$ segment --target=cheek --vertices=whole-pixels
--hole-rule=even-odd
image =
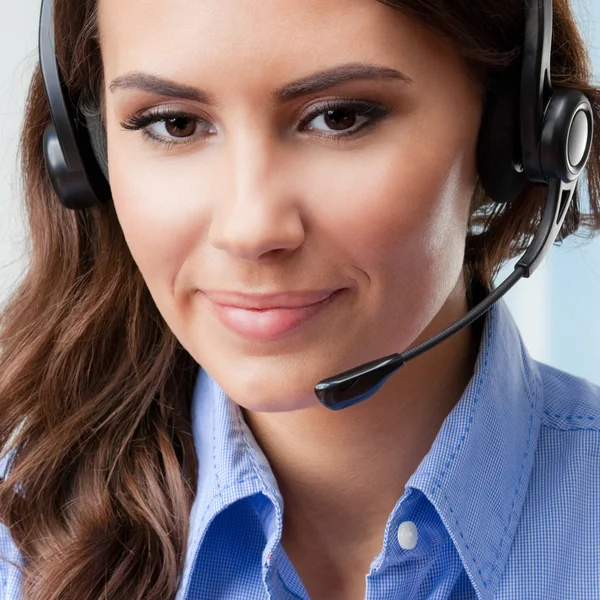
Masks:
[[[469,207],[476,177],[474,152],[461,150],[455,137],[436,146],[430,135],[407,135],[408,140],[423,139],[422,144],[385,143],[365,151],[364,159],[343,170],[344,176],[326,178],[323,171],[318,179],[329,184],[318,187],[322,206],[331,206],[326,219],[329,237],[347,253],[349,261],[365,271],[369,279],[370,293],[375,303],[398,302],[398,288],[411,285],[413,303],[421,301],[424,293],[436,288],[442,295],[447,288],[443,283],[446,279],[454,281],[462,264]],[[430,289],[419,288],[419,282]]]
[[[115,148],[111,156],[111,163],[119,166],[110,171],[111,187],[115,209],[130,251],[158,305],[170,300],[163,296],[172,294],[175,279],[182,263],[187,260],[201,237],[200,229],[209,217],[208,207],[198,192],[198,179],[191,166],[178,164],[177,160],[170,159],[150,161]]]
[[[410,346],[435,317],[456,287],[464,263],[464,247],[468,221],[470,201],[476,178],[474,162],[470,155],[435,155],[429,146],[429,152],[407,154],[404,162],[399,155],[395,164],[386,165],[363,189],[372,200],[372,208],[364,210],[354,220],[352,235],[347,238],[346,249],[353,255],[352,262],[365,272],[368,282],[367,306],[368,326],[362,333],[364,338],[379,349],[371,355],[385,356]]]

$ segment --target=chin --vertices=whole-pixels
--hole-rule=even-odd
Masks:
[[[260,396],[249,396],[247,393],[243,395],[244,401],[238,401],[239,395],[234,391],[230,394],[223,388],[230,398],[237,404],[244,409],[254,412],[262,412],[266,413],[285,412],[305,409],[321,404],[312,390],[309,394],[305,394],[300,396],[294,395],[289,395],[284,392],[276,395]]]
[[[321,404],[314,391],[315,384],[325,376],[320,377],[322,373],[309,369],[300,369],[288,360],[257,360],[252,357],[241,357],[231,360],[215,361],[213,354],[211,363],[208,359],[203,364],[205,369],[228,397],[239,406],[250,411],[270,413],[300,410]]]

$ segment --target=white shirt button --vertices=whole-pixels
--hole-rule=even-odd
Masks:
[[[405,521],[400,524],[397,535],[399,544],[402,549],[409,550],[413,549],[416,545],[418,540],[418,531],[416,526],[413,522],[409,521]]]

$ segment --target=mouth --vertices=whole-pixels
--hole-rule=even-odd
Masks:
[[[289,307],[246,308],[237,306],[229,306],[215,303],[206,296],[211,310],[221,323],[231,331],[248,340],[265,342],[276,340],[306,324],[320,313],[325,313],[327,308],[336,303],[345,295],[349,288],[341,288],[329,294],[326,298],[308,305]]]
[[[203,290],[199,290],[207,297],[216,304],[229,307],[250,310],[265,310],[285,308],[300,308],[312,305],[328,298],[335,292],[339,291],[344,288],[331,288],[333,289],[274,293],[256,294],[250,294],[238,292]]]

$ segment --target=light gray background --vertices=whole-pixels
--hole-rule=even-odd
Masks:
[[[535,358],[600,384],[600,237],[591,242],[567,242],[561,247],[554,247],[548,257],[530,279],[522,279],[505,297],[516,320],[530,352]],[[0,306],[23,273],[27,255],[27,244],[20,198],[21,189],[17,163],[17,145],[28,81],[37,59],[37,34],[40,0],[22,0],[11,4],[11,16],[0,21]],[[596,0],[573,0],[583,36],[592,52],[597,82],[600,75],[600,2]],[[512,263],[500,273],[499,281],[512,270]]]

